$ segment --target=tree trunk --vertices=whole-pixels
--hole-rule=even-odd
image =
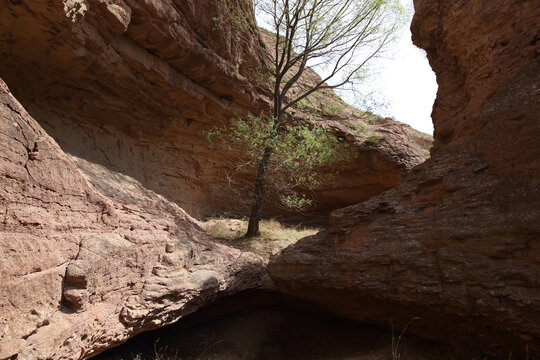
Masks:
[[[266,180],[266,169],[273,151],[273,146],[267,146],[263,154],[257,173],[253,198],[253,202],[248,225],[248,229],[245,236],[246,238],[260,236],[260,231],[259,225],[261,218],[261,212],[264,195],[264,188]],[[276,137],[278,133],[280,126],[282,114],[281,110],[282,104],[282,97],[280,91],[280,87],[281,75],[277,75],[276,79],[273,97],[274,106],[273,109],[274,117],[275,121],[273,129],[272,137]]]
[[[248,229],[245,238],[254,237],[260,235],[260,230],[259,225],[261,218],[261,212],[263,201],[264,191],[264,187],[266,180],[266,167],[270,159],[271,154],[273,149],[267,146],[260,162],[256,178],[254,193],[254,198],[249,220]]]

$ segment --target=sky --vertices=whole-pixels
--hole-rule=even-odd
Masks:
[[[407,24],[401,32],[397,41],[393,46],[388,59],[376,59],[374,66],[378,70],[370,78],[361,92],[373,93],[387,104],[387,109],[378,109],[375,105],[373,112],[386,116],[390,116],[399,121],[409,124],[414,128],[429,134],[433,134],[433,127],[431,113],[438,86],[433,72],[429,64],[424,51],[413,44],[411,39],[410,24]],[[413,12],[412,0],[400,0],[404,6]],[[348,96],[344,94],[345,101],[349,101]]]
[[[397,40],[383,58],[374,59],[369,65],[370,75],[361,86],[357,86],[354,92],[348,91],[336,91],[347,102],[363,110],[369,110],[378,115],[392,117],[396,120],[409,124],[416,129],[429,134],[433,134],[433,127],[431,117],[431,113],[437,90],[435,75],[430,67],[424,51],[413,45],[411,38],[410,23],[407,23],[399,34]],[[410,11],[411,17],[414,11],[412,0],[400,0],[403,6]],[[260,21],[258,16],[258,25],[263,25],[264,21]]]

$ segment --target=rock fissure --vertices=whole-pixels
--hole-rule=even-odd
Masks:
[[[58,265],[42,270],[36,270],[22,276],[13,281],[12,283],[21,282],[27,281],[32,278],[45,275],[49,273],[57,272],[60,269],[65,267],[68,263],[69,262],[65,262]]]

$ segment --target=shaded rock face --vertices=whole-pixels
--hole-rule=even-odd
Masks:
[[[258,69],[257,38],[253,32],[250,2],[242,0],[222,1],[94,1],[79,0],[64,2],[4,2],[1,6],[0,17],[2,58],[0,73],[13,92],[29,111],[59,143],[65,151],[136,178],[148,188],[155,190],[180,203],[193,213],[204,212],[211,205],[202,199],[204,191],[208,193],[206,200],[219,191],[219,186],[209,187],[220,174],[219,154],[211,154],[207,148],[202,131],[207,125],[258,107],[255,89],[246,76]],[[220,26],[221,22],[234,23],[234,26]],[[208,180],[203,185],[200,181],[201,177]]]
[[[134,354],[140,354],[141,359],[154,359],[157,353],[164,357],[186,360],[207,359],[242,360],[336,360],[341,359],[384,360],[391,359],[391,342],[392,334],[375,327],[368,326],[321,311],[320,306],[292,299],[276,292],[249,291],[221,299],[215,303],[181,319],[176,323],[168,327],[136,336],[120,346],[98,355],[95,360],[110,360],[131,359]],[[398,350],[405,358],[417,360],[462,360],[447,347],[408,337],[400,342]]]
[[[403,327],[415,316],[407,331],[429,338],[453,343],[465,349],[477,349],[507,358],[509,353],[522,354],[528,345],[529,355],[540,354],[540,149],[538,142],[540,138],[540,9],[534,1],[446,1],[415,0],[416,13],[412,25],[414,42],[426,50],[440,87],[433,111],[435,130],[435,145],[430,159],[413,170],[400,186],[370,200],[332,213],[328,232],[299,242],[271,261],[268,269],[272,278],[282,291],[324,304],[336,311],[352,318]]]
[[[269,83],[264,79],[259,53],[264,44],[255,30],[251,1],[240,0],[198,1],[78,0],[61,2],[4,1],[0,6],[0,74],[20,102],[66,152],[137,179],[144,186],[177,203],[192,215],[204,216],[228,212],[238,215],[247,213],[238,206],[252,197],[249,185],[240,195],[228,187],[226,176],[237,164],[238,159],[208,147],[205,131],[234,117],[267,108]],[[358,141],[358,159],[346,165],[343,176],[320,191],[317,200],[318,209],[325,212],[365,200],[400,183],[405,172],[427,158],[427,153],[407,144],[413,137],[398,123],[387,121],[376,128],[388,135],[381,144],[365,146],[365,141]],[[266,213],[273,216],[279,211],[270,202]]]
[[[98,165],[75,158],[85,175],[11,95],[4,82],[0,81],[0,310],[0,359],[16,356],[20,359],[72,359],[85,358],[123,341],[139,332],[168,324],[222,295],[260,286],[265,283],[266,276],[260,258],[217,244],[198,226],[197,222],[175,204],[144,188],[134,178],[114,173]],[[94,186],[86,175],[93,177]]]
[[[58,358],[87,358],[140,332],[168,324],[220,296],[253,287],[270,286],[260,258],[215,243],[179,205],[196,215],[205,215],[238,208],[225,187],[224,171],[233,167],[234,160],[208,148],[203,131],[230,118],[267,107],[267,84],[257,81],[260,69],[259,48],[263,46],[255,32],[250,0],[193,1],[81,0],[36,2],[11,0],[0,3],[0,74],[24,106],[14,99],[4,82],[0,82],[0,359],[17,355],[23,359]],[[389,135],[380,145],[358,146],[363,160],[348,165],[351,174],[361,181],[343,180],[327,188],[324,209],[332,209],[355,201],[338,190],[352,186],[361,200],[399,183],[405,171],[425,158],[425,150],[405,145],[410,135],[406,127],[388,120],[376,126]],[[366,174],[365,167],[383,183],[374,188]]]

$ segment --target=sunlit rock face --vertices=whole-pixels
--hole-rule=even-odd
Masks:
[[[5,1],[0,6],[0,74],[20,102],[66,152],[137,179],[146,187],[179,204],[192,215],[203,216],[227,213],[245,215],[252,190],[251,181],[242,192],[229,188],[228,178],[239,163],[237,156],[209,148],[204,131],[238,116],[268,108],[270,83],[261,64],[261,50],[265,45],[254,24],[251,1],[238,0],[200,1],[83,0],[58,2]],[[401,124],[385,119],[371,130],[385,139],[378,144],[366,144],[364,140],[350,138],[357,148],[358,158],[344,165],[342,174],[318,191],[314,211],[323,213],[370,198],[400,183],[405,173],[428,157],[425,148],[430,139]],[[270,197],[265,212],[268,216],[284,213],[276,205],[277,197]],[[310,72],[303,81],[314,81],[316,74]],[[243,179],[252,179],[253,173],[239,175]],[[342,125],[340,133],[351,131]]]
[[[452,343],[464,350],[475,349],[507,358],[510,352],[521,355],[528,348],[529,355],[540,353],[540,147],[537,142],[540,137],[540,9],[535,1],[450,1],[416,0],[412,29],[414,42],[427,51],[430,63],[436,73],[439,89],[433,112],[435,143],[430,160],[414,169],[401,185],[370,200],[332,213],[328,232],[318,237],[305,239],[272,260],[268,269],[272,278],[282,291],[327,305],[335,311],[356,319],[403,327],[414,318],[407,331],[424,337]]]
[[[99,187],[95,187],[53,140],[10,94],[6,85],[0,80],[0,132],[2,153],[0,159],[0,208],[2,219],[0,226],[0,359],[18,355],[20,359],[74,359],[83,358],[119,343],[139,332],[168,324],[220,296],[263,285],[266,276],[260,257],[216,244],[199,226],[197,222],[175,204],[144,188],[132,178],[114,173],[101,166],[75,159]]]

